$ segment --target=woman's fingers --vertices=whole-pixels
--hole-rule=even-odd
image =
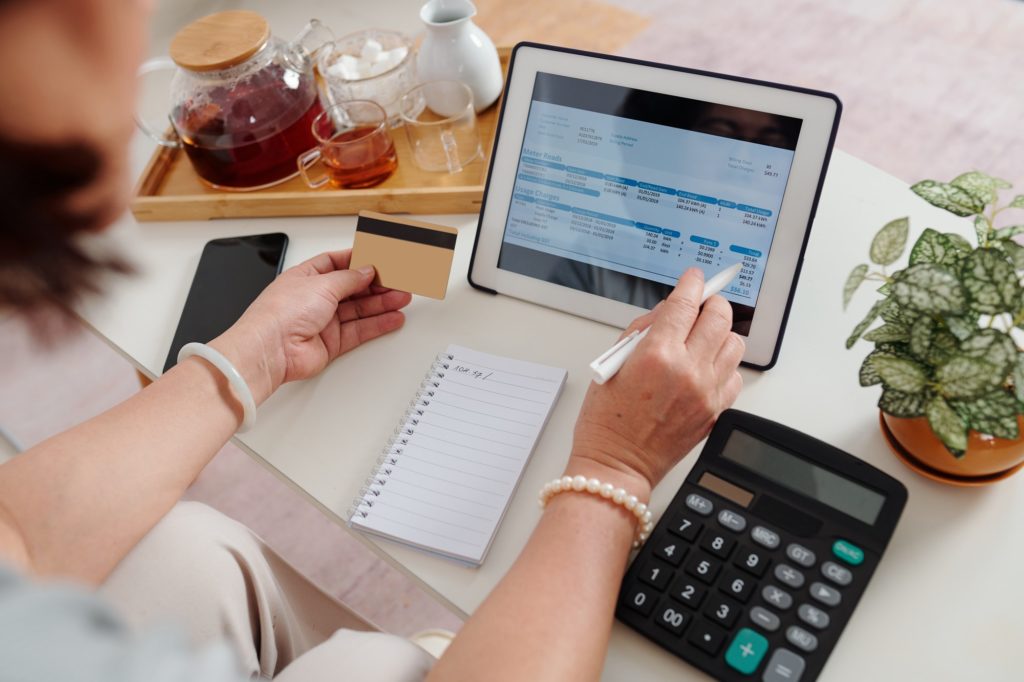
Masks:
[[[722,409],[726,409],[734,403],[738,396],[743,386],[743,382],[741,374],[738,371],[734,370],[723,386],[720,395],[722,402]]]
[[[712,361],[716,358],[732,326],[732,311],[728,302],[720,296],[711,296],[704,305],[686,340],[687,349],[697,356]]]
[[[338,307],[338,319],[342,324],[355,320],[374,316],[400,309],[408,305],[412,298],[411,294],[405,292],[386,290],[384,293],[353,298],[342,302]]]
[[[342,251],[324,252],[319,254],[289,269],[289,272],[297,272],[303,274],[326,274],[338,270],[348,270],[351,258],[351,249],[341,250]]]
[[[381,314],[359,319],[353,320],[340,326],[341,338],[339,353],[348,352],[361,344],[385,334],[399,329],[404,323],[405,318],[403,313],[399,311],[390,311]]]
[[[704,281],[703,272],[697,268],[690,268],[680,278],[676,287],[662,303],[659,313],[653,322],[648,339],[652,342],[659,338],[670,343],[674,341],[681,342],[688,338],[699,313]]]
[[[745,343],[741,336],[733,332],[729,332],[719,350],[714,362],[716,374],[723,377],[735,371],[745,352]]]
[[[322,282],[326,284],[331,295],[336,301],[340,302],[354,295],[367,291],[371,284],[375,273],[372,266],[365,266],[356,270],[338,270],[318,275]]]

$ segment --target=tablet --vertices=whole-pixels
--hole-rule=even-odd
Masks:
[[[840,116],[841,104],[833,94],[676,67],[524,42],[513,50],[468,278],[474,287],[531,301],[623,328],[669,294],[684,269],[700,266],[708,277],[737,262],[744,264],[740,275],[721,293],[733,306],[734,330],[746,337],[745,365],[766,369],[775,363]]]

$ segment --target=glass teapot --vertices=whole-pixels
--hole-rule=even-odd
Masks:
[[[174,135],[161,134],[138,118],[139,126],[161,145],[184,149],[198,176],[217,189],[250,190],[274,185],[296,174],[296,157],[316,145],[311,122],[323,111],[313,70],[315,50],[335,38],[327,27],[313,19],[291,44],[271,36],[267,19],[251,11],[226,11],[201,18],[179,31],[171,42],[169,58],[160,58],[143,64],[140,75],[167,68],[176,70],[171,83],[171,111],[169,116]]]

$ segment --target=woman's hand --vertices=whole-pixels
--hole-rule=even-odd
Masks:
[[[374,270],[369,266],[364,269],[348,270],[351,250],[321,254],[287,270],[266,288],[233,326],[210,344],[231,360],[248,383],[258,405],[284,383],[313,377],[340,355],[371,339],[400,328],[404,323],[404,315],[399,311],[411,301],[411,294],[373,286]]]
[[[592,476],[621,485],[646,501],[650,490],[688,452],[706,436],[720,412],[733,403],[743,383],[737,369],[746,347],[741,337],[731,331],[732,313],[730,305],[721,296],[712,296],[700,310],[704,274],[697,268],[685,272],[672,294],[649,313],[636,320],[627,331],[652,327],[619,372],[604,385],[591,384],[575,428],[573,452],[566,473]]]

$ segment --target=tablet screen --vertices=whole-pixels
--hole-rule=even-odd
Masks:
[[[734,331],[748,334],[801,128],[801,119],[557,75],[537,72],[498,262],[499,268],[649,309],[667,296],[684,270],[697,265],[708,277],[736,262],[744,263],[740,275],[721,294],[734,305]]]

